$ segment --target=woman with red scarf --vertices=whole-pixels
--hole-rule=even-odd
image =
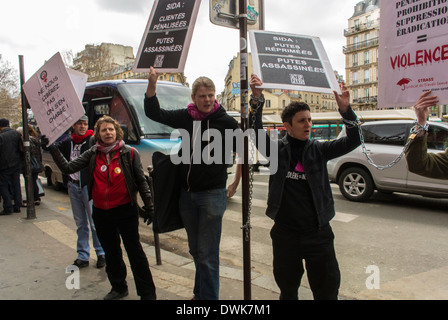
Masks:
[[[106,270],[112,289],[103,299],[108,300],[119,299],[128,295],[128,288],[126,280],[127,271],[122,255],[121,245],[122,240],[129,259],[138,295],[143,299],[156,300],[156,292],[146,255],[140,243],[138,227],[139,220],[137,201],[137,191],[148,209],[152,204],[150,190],[142,167],[139,152],[133,148],[126,146],[123,140],[123,132],[118,122],[110,117],[104,116],[95,123],[94,135],[96,144],[73,161],[67,162],[58,150],[50,145],[50,151],[56,163],[63,173],[69,174],[88,167],[88,193],[93,202],[93,218],[99,239],[104,249],[106,258]]]

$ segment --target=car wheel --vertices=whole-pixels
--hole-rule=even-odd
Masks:
[[[368,200],[374,192],[374,188],[373,181],[369,174],[366,170],[359,168],[354,167],[344,170],[340,177],[339,182],[339,188],[344,197],[351,201],[355,201],[360,202]]]

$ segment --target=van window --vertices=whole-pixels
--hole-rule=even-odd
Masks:
[[[92,119],[90,125],[93,126],[99,118],[104,115],[108,115],[116,120],[121,124],[126,125],[128,130],[128,141],[137,141],[136,130],[135,132],[134,127],[128,108],[126,108],[123,100],[119,95],[118,91],[114,88],[109,86],[99,86],[97,87],[89,88],[85,90],[83,101],[91,103],[96,106],[92,109],[86,109],[89,117],[89,120]]]
[[[150,119],[145,115],[144,108],[144,99],[147,86],[147,83],[123,83],[118,85],[118,89],[120,93],[126,100],[129,105],[134,107],[137,116],[141,127],[142,132],[146,138],[152,138],[158,136],[170,136],[173,128],[154,121]],[[184,86],[176,85],[164,85],[158,82],[157,89],[157,95],[161,108],[168,110],[185,109],[191,101],[190,95],[191,95],[190,89]]]
[[[370,143],[390,145],[397,145],[404,146],[406,141],[407,135],[407,124],[383,124],[381,125],[370,125],[362,126],[362,129],[365,143]]]
[[[110,111],[109,116],[116,120],[121,124],[127,125],[128,129],[128,140],[133,141],[137,141],[137,137],[136,137],[134,128],[129,114],[129,110],[125,106],[123,99],[119,95],[115,95],[112,99],[110,105]]]

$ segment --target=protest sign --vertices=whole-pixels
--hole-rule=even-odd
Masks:
[[[307,36],[263,31],[250,31],[250,40],[252,52],[253,66],[254,71],[260,78],[263,82],[263,88],[294,90],[298,90],[322,93],[333,93],[333,90],[340,91],[335,75],[321,41],[318,37]]]
[[[448,2],[444,0],[410,1],[395,1],[382,1],[380,10],[381,18],[379,49],[379,67],[378,92],[379,108],[402,107],[408,107],[414,104],[422,93],[431,90],[438,96],[441,104],[448,104],[448,78],[446,70],[448,69]]]
[[[23,88],[36,120],[39,126],[40,132],[48,137],[50,144],[54,142],[82,116],[85,112],[81,102],[85,86],[87,80],[87,76],[77,71],[71,70],[70,75],[65,66],[60,53],[57,53],[24,84]],[[77,88],[75,89],[72,79],[72,77]]]
[[[183,72],[185,67],[186,60],[201,0],[178,1],[170,0],[155,0],[153,8],[147,26],[142,39],[133,68],[133,72],[148,72],[151,65],[159,72]]]

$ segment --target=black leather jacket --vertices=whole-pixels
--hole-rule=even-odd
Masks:
[[[152,201],[150,189],[145,176],[141,163],[141,159],[138,152],[135,148],[133,156],[131,158],[131,147],[125,145],[120,149],[119,160],[120,166],[123,171],[127,189],[128,191],[133,205],[137,205],[137,193],[138,191],[146,207],[152,206]],[[50,151],[56,163],[62,172],[66,174],[77,172],[85,168],[89,168],[88,183],[89,198],[92,199],[92,192],[94,181],[94,171],[96,163],[97,150],[95,145],[83,153],[75,160],[68,162],[57,148],[53,146]]]
[[[327,165],[327,161],[345,154],[353,150],[360,145],[361,142],[357,126],[352,128],[347,128],[347,136],[336,140],[322,142],[311,139],[307,141],[303,153],[303,157],[301,162],[306,173],[308,182],[312,192],[312,199],[315,206],[318,223],[318,228],[323,227],[329,223],[331,219],[335,216],[334,201],[328,176]],[[270,176],[266,215],[274,220],[280,208],[283,195],[284,186],[289,166],[291,155],[291,147],[286,136],[282,139],[279,139],[276,145],[278,153],[278,170]],[[255,126],[257,130],[262,128],[262,106],[260,106],[256,112],[256,119]],[[340,115],[345,119],[350,120],[356,120],[356,115],[350,107],[346,113]],[[267,140],[265,146],[271,146]],[[277,151],[271,149],[268,153]],[[265,139],[269,139],[268,134]]]
[[[21,168],[22,164],[23,153],[21,144],[22,144],[21,134],[15,130],[8,127],[3,129],[0,133],[0,170],[5,170],[13,168]]]

